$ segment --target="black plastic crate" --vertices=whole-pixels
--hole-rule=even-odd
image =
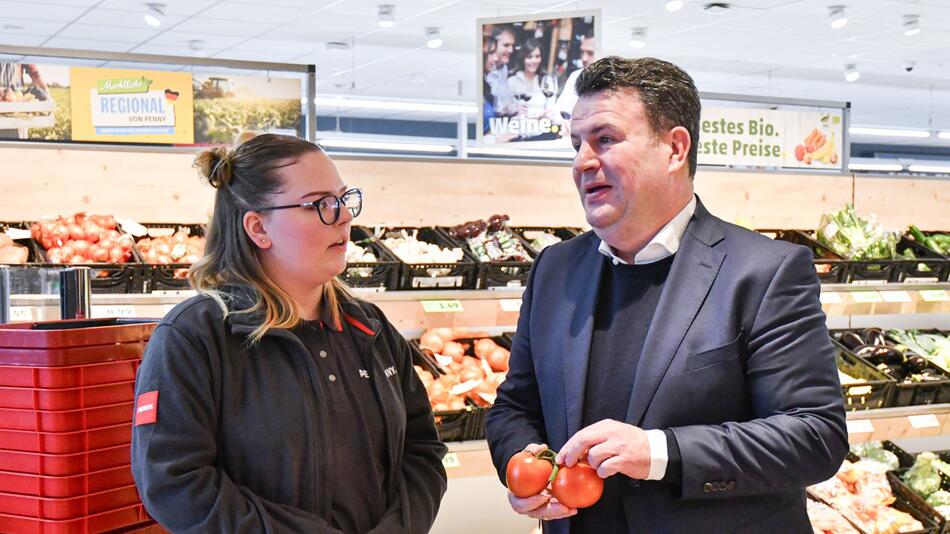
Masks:
[[[832,339],[836,352],[836,361],[838,369],[861,382],[841,386],[845,402],[845,408],[849,411],[857,411],[883,408],[891,406],[896,381],[886,375],[866,361],[851,352],[834,337],[832,332]]]
[[[927,360],[925,367],[935,374],[944,377],[940,380],[923,382],[907,382],[895,380],[894,391],[889,407],[900,407],[935,404],[950,402],[950,375],[945,370]],[[832,337],[840,348],[847,351],[876,369],[877,363],[859,355],[855,352],[848,349],[840,341],[840,336],[847,332],[859,333],[861,330],[832,330]]]
[[[146,291],[177,291],[191,289],[190,283],[187,277],[187,272],[191,265],[190,263],[149,264],[145,262],[145,256],[139,251],[146,266]],[[206,230],[205,225],[190,224],[144,223],[143,226],[150,230],[169,231],[173,233],[182,227],[188,229],[190,236],[204,237]],[[149,235],[136,238],[136,249],[138,249],[138,243],[143,239],[154,236]]]
[[[477,264],[460,243],[454,241],[431,227],[414,228],[410,227],[391,227],[385,229],[382,237],[391,232],[405,231],[410,232],[416,231],[419,240],[438,245],[443,248],[460,248],[463,252],[463,259],[456,263],[418,263],[410,264],[391,251],[380,239],[380,245],[400,261],[399,278],[397,289],[403,290],[450,289],[478,289],[478,268]]]
[[[950,254],[942,254],[938,251],[930,247],[926,246],[922,243],[917,241],[914,236],[912,231],[908,230],[904,235],[907,239],[916,242],[925,248],[930,252],[944,258],[950,258]],[[939,231],[920,231],[923,235],[928,237],[932,236],[936,234],[942,234],[946,235],[950,234],[950,231],[943,230]]]
[[[857,284],[875,284],[893,282],[900,282],[905,272],[905,261],[893,259],[869,260],[857,260],[841,256],[832,249],[816,240],[812,231],[795,231],[806,241],[799,244],[806,244],[815,250],[823,250],[823,255],[832,254],[843,259],[847,270],[847,275],[839,282]]]
[[[901,253],[910,250],[917,259],[913,260],[901,260],[903,268],[901,272],[900,281],[910,283],[925,283],[946,282],[950,276],[950,260],[932,251],[928,248],[904,235],[897,245],[897,251]]]
[[[814,264],[820,281],[824,283],[850,283],[851,269],[851,263],[826,246],[818,242],[802,231],[796,230],[757,230],[764,234],[774,234],[774,239],[782,240],[805,246],[813,251]]]
[[[545,232],[550,233],[562,240],[562,242],[569,240],[579,235],[584,232],[580,228],[566,227],[552,227],[530,226],[518,226],[511,228],[515,235],[519,237],[527,250],[537,256],[541,251],[532,246],[532,240],[525,236],[526,232]]]
[[[400,262],[395,256],[379,243],[367,229],[352,225],[350,235],[352,242],[365,248],[369,248],[377,258],[377,262],[355,262],[347,263],[346,269],[338,277],[349,286],[356,288],[372,288],[380,290],[394,290],[398,287]]]
[[[928,367],[939,370],[941,374],[950,377],[950,370],[928,359]],[[950,337],[947,332],[935,329],[922,329],[918,332],[925,334],[938,334],[946,337]],[[942,391],[937,402],[935,403],[950,403],[950,396],[944,391]],[[884,333],[888,340],[897,344],[900,342],[888,335],[886,329]]]
[[[57,264],[49,263],[44,250],[39,245],[34,243],[36,253],[42,267],[62,269],[72,267],[90,267],[91,292],[95,294],[127,294],[144,293],[146,288],[147,267],[143,264],[140,256],[134,246],[132,250],[132,261],[124,264],[109,264],[97,263],[75,264]]]
[[[477,263],[478,273],[478,288],[487,288],[523,287],[526,283],[535,255],[515,233],[515,237],[524,248],[531,261],[498,261],[484,262],[479,260],[476,255],[464,241],[452,236],[450,227],[437,227],[438,231],[445,237],[459,243],[463,248],[464,252]]]
[[[465,408],[460,410],[434,411],[436,426],[441,441],[460,441],[484,439],[484,409],[468,403]],[[412,351],[414,364],[418,365],[428,372],[436,379],[445,374],[433,358],[419,347],[417,339],[409,342]]]

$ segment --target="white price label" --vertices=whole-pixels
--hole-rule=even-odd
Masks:
[[[950,297],[945,290],[920,290],[919,293],[921,297],[924,301],[931,302],[941,302],[950,300]]]
[[[840,294],[836,292],[822,292],[820,295],[820,302],[823,304],[838,304],[842,303],[842,300]]]
[[[901,303],[912,302],[912,299],[909,293],[905,291],[881,291],[880,293],[884,301],[890,303]]]
[[[13,306],[9,308],[10,312],[10,320],[14,322],[28,322],[33,320],[32,308],[27,306]]]
[[[450,452],[445,455],[442,461],[444,467],[448,469],[451,468],[458,468],[462,466],[457,453]]]
[[[874,429],[873,425],[871,421],[866,419],[860,420],[847,420],[847,430],[849,434],[873,433]]]
[[[135,307],[131,305],[102,305],[98,306],[92,306],[91,313],[92,318],[102,318],[119,317],[130,318],[135,317]]]
[[[940,427],[940,423],[935,414],[923,414],[925,415],[908,416],[909,421],[911,426],[916,429]]]
[[[849,293],[856,303],[875,303],[882,302],[884,300],[879,292],[875,291],[860,291]]]
[[[14,240],[27,239],[31,238],[31,231],[28,229],[22,229],[8,228],[5,233],[9,238]]]
[[[500,299],[500,306],[502,311],[515,313],[519,312],[522,304],[522,299]]]
[[[873,279],[871,280],[855,280],[851,282],[851,285],[856,286],[876,286],[888,284],[886,279]]]

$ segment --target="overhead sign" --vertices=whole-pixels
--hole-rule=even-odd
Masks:
[[[185,144],[194,144],[193,93],[191,73],[110,69],[76,67],[71,69],[72,139],[79,141]]]
[[[700,122],[698,162],[704,165],[719,165],[815,169],[842,169],[843,125],[841,110],[825,111],[802,111],[738,107],[704,106]]]

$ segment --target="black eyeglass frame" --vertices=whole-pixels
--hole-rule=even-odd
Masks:
[[[347,208],[355,219],[361,213],[363,201],[363,191],[359,188],[351,188],[339,196],[329,194],[312,201],[294,204],[266,207],[254,210],[260,212],[296,208],[307,208],[314,209],[322,223],[329,226],[335,224],[339,219],[341,212],[341,206],[347,206],[343,199],[349,195],[356,193],[359,198],[359,207],[355,212],[348,207]],[[326,221],[318,205],[325,200],[331,198],[335,200],[334,217],[332,221]]]

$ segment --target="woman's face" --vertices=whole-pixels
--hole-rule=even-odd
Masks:
[[[538,70],[541,63],[541,54],[539,48],[535,48],[529,52],[524,61],[525,65],[525,69],[527,73],[535,74]]]
[[[341,202],[339,219],[332,225],[324,224],[314,208],[293,208],[263,212],[263,225],[271,246],[261,249],[261,260],[268,275],[278,272],[288,279],[315,288],[327,282],[344,270],[346,265],[345,253],[353,217]],[[333,162],[323,152],[308,152],[294,163],[277,171],[283,186],[281,191],[269,198],[268,206],[275,206],[295,204],[318,200],[328,195],[341,196],[348,188],[342,181]]]

